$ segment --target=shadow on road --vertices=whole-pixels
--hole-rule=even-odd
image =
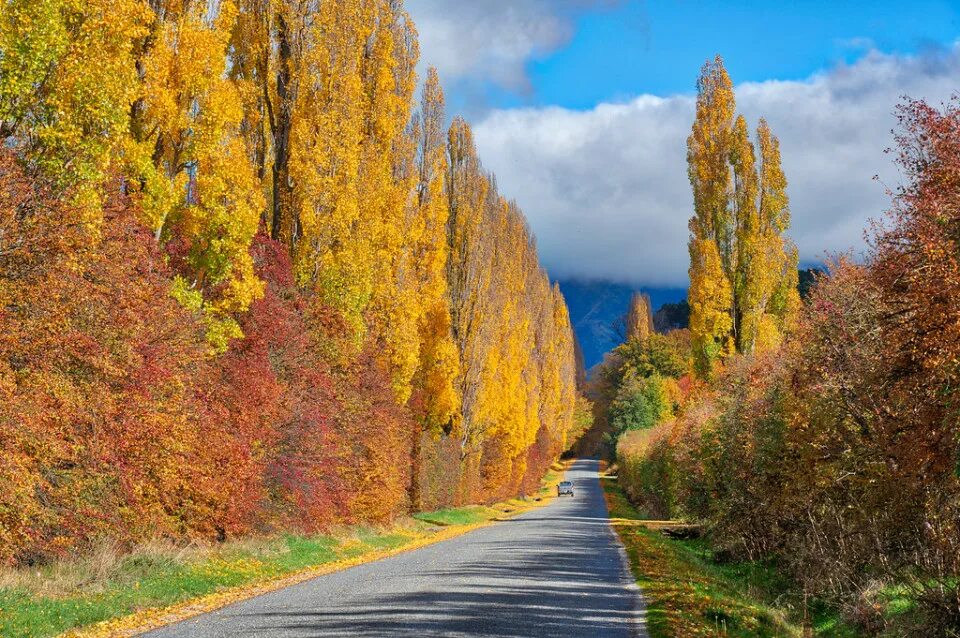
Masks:
[[[188,632],[156,635],[317,637],[326,636],[378,636],[586,637],[590,638],[638,636],[640,598],[625,567],[618,543],[608,523],[601,487],[596,478],[596,461],[578,461],[568,474],[576,483],[577,496],[556,500],[547,507],[443,543],[383,561],[317,579],[228,608],[216,622],[203,619]]]

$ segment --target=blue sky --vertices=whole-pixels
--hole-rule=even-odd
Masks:
[[[624,100],[642,93],[664,95],[693,91],[695,70],[707,59],[720,52],[736,81],[800,80],[843,61],[851,63],[872,47],[888,53],[913,53],[926,48],[950,45],[960,32],[960,2],[906,2],[902,1],[848,2],[801,1],[797,2],[672,1],[630,2],[611,10],[593,10],[575,16],[575,34],[570,43],[538,60],[531,60],[527,68],[534,90],[529,95],[499,95],[501,106],[553,104],[578,109],[589,108],[600,102]]]
[[[536,234],[542,259],[553,276],[604,279],[644,287],[681,288],[686,286],[688,222],[693,202],[686,176],[685,145],[693,117],[695,80],[702,62],[720,52],[735,84],[738,107],[752,127],[764,116],[780,139],[793,220],[790,233],[805,264],[818,263],[839,252],[864,253],[864,228],[890,205],[887,191],[902,180],[885,149],[892,145],[896,106],[904,94],[940,104],[960,89],[960,1],[894,2],[766,2],[583,0],[406,0],[420,33],[423,63],[436,65],[447,91],[449,111],[469,117],[484,166],[496,173],[502,192],[518,201]]]

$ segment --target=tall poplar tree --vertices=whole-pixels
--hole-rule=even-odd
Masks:
[[[128,113],[139,89],[133,59],[134,42],[146,34],[151,12],[145,3],[134,0],[6,0],[0,4],[0,143],[19,150],[23,158],[62,188],[71,188],[76,198],[84,203],[88,223],[100,222],[101,186],[128,126]]]
[[[460,442],[461,460],[465,460],[476,439],[476,419],[483,361],[490,337],[484,333],[486,325],[476,319],[488,313],[488,289],[490,285],[490,272],[488,254],[493,248],[483,240],[482,234],[491,184],[483,173],[475,148],[470,127],[462,118],[456,117],[449,128],[447,149],[448,159],[446,186],[449,214],[447,229],[449,256],[447,265],[452,333],[459,352],[460,365],[456,383],[461,406],[461,413],[454,430]]]
[[[732,83],[719,56],[704,65],[699,78],[696,116],[688,143],[688,173],[694,196],[694,214],[690,221],[690,324],[697,367],[700,373],[708,376],[715,362],[734,352],[750,352],[771,347],[780,341],[800,303],[796,288],[797,251],[784,235],[790,223],[785,177],[780,164],[779,143],[762,119],[756,133],[760,149],[759,167],[745,118],[736,115]]]
[[[319,46],[321,55],[326,49],[323,43],[312,40],[319,29],[325,29],[331,40],[337,36],[335,25],[330,25],[330,2],[309,3],[298,0],[238,0],[239,16],[231,43],[230,59],[232,63],[230,75],[238,83],[244,100],[243,132],[248,141],[252,161],[267,198],[267,204],[262,216],[273,239],[284,241],[292,251],[300,237],[301,230],[295,198],[295,177],[291,172],[294,126],[304,115],[300,110],[302,82],[324,77],[308,71],[306,57]]]
[[[626,341],[645,341],[654,332],[652,308],[649,296],[641,293],[634,293],[631,299],[627,314],[625,320],[625,335]]]
[[[145,220],[159,242],[178,241],[186,252],[174,292],[184,304],[204,310],[210,342],[219,350],[225,350],[228,338],[241,336],[235,317],[262,294],[262,283],[255,277],[249,246],[257,230],[263,199],[240,127],[243,116],[243,104],[236,84],[226,76],[228,46],[237,16],[237,6],[228,0],[215,4],[173,0],[151,2],[153,14],[149,32],[137,42],[135,64],[140,80],[139,93],[130,110],[129,136],[124,153],[127,174],[139,187]]]
[[[447,225],[449,218],[449,204],[445,191],[447,168],[444,96],[436,69],[430,67],[423,85],[419,110],[411,120],[411,136],[415,145],[414,166],[416,184],[413,209],[407,225],[407,251],[419,309],[420,358],[414,384],[423,396],[423,416],[427,429],[449,428],[460,405],[454,387],[459,366],[456,347],[453,341],[447,275],[449,248],[447,241]]]

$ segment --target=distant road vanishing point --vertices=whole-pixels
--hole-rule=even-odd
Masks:
[[[628,568],[623,550],[610,525],[595,460],[577,460],[565,477],[575,483],[575,498],[557,498],[551,504],[514,518],[427,547],[324,576],[260,596],[143,635],[153,638],[233,638],[242,636],[274,638],[316,638],[332,636],[371,637],[402,636],[406,637],[573,638],[645,638],[643,601]]]

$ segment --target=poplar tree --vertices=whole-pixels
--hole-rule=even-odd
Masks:
[[[209,339],[217,350],[225,350],[228,338],[241,336],[234,317],[262,295],[262,284],[254,274],[249,246],[257,230],[263,200],[240,128],[244,108],[235,83],[226,76],[228,46],[238,12],[235,3],[225,0],[216,5],[178,0],[152,3],[152,27],[134,48],[141,89],[130,110],[129,136],[124,146],[126,171],[141,192],[145,220],[159,243],[175,239],[187,247],[186,262],[176,282],[175,294],[183,304],[205,311]]]
[[[690,325],[697,369],[707,376],[716,362],[732,352],[750,352],[775,346],[789,328],[800,302],[796,287],[797,250],[784,235],[789,225],[789,211],[785,177],[780,164],[779,143],[762,119],[756,136],[760,147],[759,167],[745,118],[735,115],[735,97],[730,79],[720,57],[704,65],[699,78],[696,116],[688,143],[688,173],[694,195],[694,214],[690,221]]]
[[[5,0],[0,6],[0,143],[18,149],[24,159],[65,190],[69,188],[86,212],[86,221],[96,226],[102,218],[100,188],[117,150],[117,142],[127,131],[129,110],[139,91],[132,53],[135,41],[147,33],[150,10],[138,0],[88,0],[80,3],[67,0]]]
[[[648,295],[639,293],[634,293],[631,299],[625,321],[626,341],[645,341],[654,332],[653,317],[650,299]]]
[[[449,288],[447,278],[449,255],[447,239],[447,225],[449,218],[449,204],[445,191],[447,168],[444,94],[435,68],[429,67],[422,91],[419,110],[411,120],[411,133],[415,146],[414,168],[416,181],[413,212],[407,226],[407,251],[415,284],[417,307],[421,310],[418,319],[420,358],[414,384],[424,397],[424,420],[428,430],[450,428],[460,405],[454,387],[459,367],[456,347],[453,341],[450,309],[448,301]]]
[[[480,378],[489,338],[485,333],[486,325],[475,319],[487,314],[489,305],[490,267],[488,254],[493,248],[483,240],[484,216],[488,209],[487,203],[491,184],[483,173],[475,148],[470,127],[462,118],[456,117],[448,129],[446,187],[449,215],[447,226],[448,251],[447,274],[452,332],[458,350],[460,362],[456,385],[461,407],[460,416],[453,430],[459,441],[461,461],[465,460],[476,439],[478,398],[481,382]]]
[[[294,195],[295,176],[291,172],[294,123],[304,115],[300,112],[302,83],[309,80],[306,57],[320,45],[320,55],[327,49],[323,42],[314,42],[312,36],[323,27],[333,39],[336,35],[335,25],[330,25],[330,2],[309,3],[292,0],[238,0],[239,16],[231,43],[230,57],[232,64],[230,75],[237,83],[244,99],[243,129],[257,176],[268,197],[262,217],[273,239],[283,241],[293,250],[301,232]]]
[[[573,429],[577,371],[572,330],[563,300],[538,263],[534,239],[519,208],[499,194],[494,176],[485,174],[477,157],[470,128],[461,118],[454,119],[448,134],[447,190],[449,211],[448,228],[449,258],[447,272],[453,333],[460,360],[456,386],[462,407],[454,432],[460,445],[462,483],[460,493],[462,501],[505,495],[518,489],[533,468],[542,471],[542,460],[556,455]]]

